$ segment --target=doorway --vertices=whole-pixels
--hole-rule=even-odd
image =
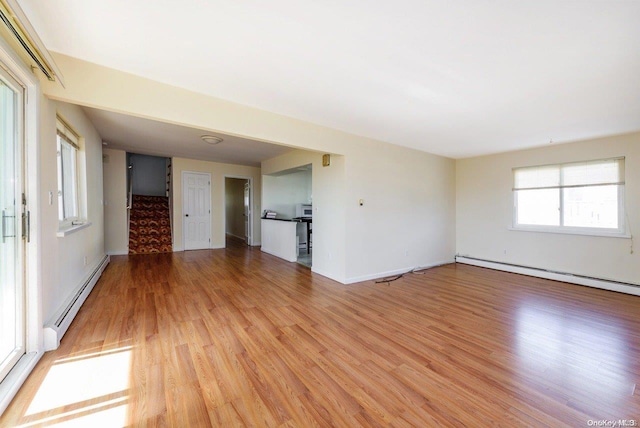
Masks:
[[[211,196],[211,177],[210,173],[182,172],[183,194],[183,223],[184,245],[185,250],[207,249],[210,248],[211,229],[211,208],[210,204]]]
[[[294,250],[297,255],[296,261],[305,266],[311,268],[313,256],[313,200],[312,189],[313,167],[311,163],[262,176],[262,196],[263,208],[271,212],[275,212],[277,217],[281,219],[290,219],[297,222],[296,229],[296,235],[297,247],[290,251],[291,255]]]
[[[225,177],[225,234],[232,239],[237,239],[241,240],[247,245],[252,245],[252,216],[251,203],[252,199],[251,178]]]
[[[127,153],[128,176],[127,174],[128,228],[128,254],[149,254],[173,251],[172,209],[171,180],[171,158],[152,156],[133,153]]]
[[[28,215],[24,209],[26,201],[24,196],[23,163],[23,110],[24,88],[6,72],[0,68],[0,207],[1,211],[0,226],[0,381],[2,381],[26,352],[25,318],[26,314],[24,273],[25,269],[25,244],[23,239],[23,222],[28,228]]]

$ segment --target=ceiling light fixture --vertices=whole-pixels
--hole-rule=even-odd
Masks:
[[[202,135],[201,138],[204,142],[208,144],[215,145],[220,143],[224,140],[223,139],[217,136],[209,135]]]

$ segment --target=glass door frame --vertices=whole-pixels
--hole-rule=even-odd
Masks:
[[[25,87],[4,69],[0,66],[0,78],[5,86],[14,93],[13,108],[14,112],[13,123],[14,128],[12,137],[14,146],[12,151],[14,167],[12,173],[14,181],[13,192],[14,202],[11,222],[2,217],[3,224],[2,233],[4,234],[8,222],[12,225],[11,230],[12,235],[2,239],[10,239],[14,244],[14,265],[13,278],[6,278],[14,282],[15,297],[11,300],[15,303],[14,325],[15,337],[15,348],[0,363],[0,381],[4,379],[26,352],[26,331],[25,327],[26,321],[25,280],[25,248],[23,238],[23,225],[22,219],[25,206],[23,205],[24,183],[23,165],[24,161],[23,151],[24,143],[24,99]],[[1,359],[5,355],[0,355]]]
[[[25,304],[24,315],[25,352],[9,373],[0,383],[0,415],[4,411],[44,353],[44,324],[42,316],[42,271],[44,263],[42,259],[42,237],[40,215],[40,178],[40,107],[48,105],[40,87],[41,83],[36,75],[16,52],[15,48],[0,36],[0,67],[24,88],[23,126],[21,174],[23,179],[22,188],[26,196],[26,204],[21,205],[23,212],[30,212],[29,240],[23,242],[23,262],[24,300]],[[43,78],[42,85],[50,84]],[[53,86],[60,83],[50,82]]]

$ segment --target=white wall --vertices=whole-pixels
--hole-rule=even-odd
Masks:
[[[80,108],[76,106],[47,99],[42,96],[40,114],[40,138],[41,144],[40,161],[41,217],[43,258],[42,263],[42,306],[44,323],[47,323],[56,312],[72,296],[74,291],[95,268],[105,255],[104,244],[102,161],[102,141],[96,130]],[[82,136],[81,144],[85,156],[79,156],[79,177],[86,177],[85,185],[79,187],[85,201],[86,219],[93,224],[88,227],[63,237],[57,237],[58,227],[58,198],[54,197],[49,205],[49,192],[57,195],[56,128],[56,111]],[[84,260],[85,256],[87,260],[86,266]]]
[[[129,154],[129,162],[133,167],[133,194],[139,195],[158,196],[166,196],[166,183],[167,179],[166,170],[166,158],[162,157],[134,154]]]
[[[248,181],[244,179],[226,178],[225,181],[225,205],[226,233],[240,238],[244,239],[245,235],[244,218],[244,184]],[[258,211],[255,215],[259,215]]]
[[[103,181],[105,236],[105,251],[109,254],[128,254],[128,243],[127,238],[128,234],[127,213],[126,209],[127,203],[127,167],[126,152],[121,150],[103,149]]]
[[[184,251],[183,234],[182,171],[211,173],[211,248],[225,248],[225,177],[246,177],[252,179],[253,193],[253,240],[252,245],[260,245],[260,223],[261,179],[260,168],[181,158],[172,158],[173,215],[173,251]]]
[[[262,208],[277,212],[279,217],[288,218],[296,217],[296,205],[302,203],[312,203],[312,170],[306,170],[304,171],[297,171],[281,175],[263,175],[263,188],[262,193],[263,199]]]
[[[533,267],[640,284],[640,252],[631,253],[631,239],[518,231],[508,230],[512,223],[512,168],[518,167],[626,156],[626,211],[631,232],[640,233],[640,167],[640,133],[624,135],[494,155],[458,160],[456,164],[457,188],[457,208],[456,219],[457,237],[456,244],[458,254],[478,258]]]

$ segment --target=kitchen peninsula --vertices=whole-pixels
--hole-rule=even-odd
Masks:
[[[261,222],[262,238],[262,251],[292,262],[297,261],[298,253],[297,224],[303,222],[307,223],[307,237],[309,234],[311,220],[303,218],[263,218]],[[307,242],[310,242],[308,237]]]

